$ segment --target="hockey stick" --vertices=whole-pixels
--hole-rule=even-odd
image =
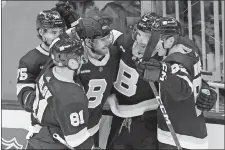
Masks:
[[[168,115],[161,99],[155,86],[153,82],[149,82],[149,86],[150,85],[155,96],[157,100],[161,111],[171,134],[178,150],[181,150],[182,148],[180,144],[176,134],[174,130]],[[146,47],[143,57],[143,60],[148,61],[150,59],[153,52],[160,38],[160,34],[159,31],[153,31],[151,36]]]
[[[74,148],[72,147],[63,139],[56,133],[54,133],[53,135],[53,139],[54,138],[60,142],[60,143],[64,145],[68,148],[72,150],[74,150]]]

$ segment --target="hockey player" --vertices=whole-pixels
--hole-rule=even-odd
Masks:
[[[32,112],[33,102],[35,98],[35,80],[39,74],[42,69],[44,65],[47,61],[49,57],[49,47],[53,40],[59,36],[65,29],[65,25],[63,19],[62,19],[57,11],[47,10],[43,11],[42,11],[37,15],[36,24],[37,34],[40,39],[42,43],[34,49],[30,51],[21,58],[19,62],[19,65],[17,73],[17,96],[19,101],[21,105],[26,111],[31,112]]]
[[[36,134],[30,135],[29,140],[29,144],[35,149],[91,149],[93,146],[93,140],[89,133],[87,128],[89,115],[88,110],[88,100],[86,96],[82,86],[76,76],[81,65],[88,59],[84,57],[84,50],[81,41],[62,36],[58,37],[60,38],[55,39],[52,43],[50,47],[51,51],[51,58],[54,64],[46,68],[43,74],[42,74],[37,82],[36,89],[36,98],[34,102],[34,106],[32,115],[35,119],[37,124],[40,125],[40,130]]]
[[[122,49],[122,54],[119,69],[116,82],[114,84],[116,91],[116,96],[112,95],[109,99],[110,106],[112,111],[115,115],[111,127],[111,131],[108,142],[108,149],[113,148],[126,149],[132,148],[136,149],[141,148],[157,149],[157,131],[156,111],[154,111],[158,106],[150,87],[149,83],[140,78],[135,66],[135,60],[142,58],[149,38],[151,37],[152,28],[152,24],[154,24],[155,20],[161,18],[161,17],[154,13],[147,13],[141,18],[134,29],[133,36],[133,40],[129,36],[122,35],[115,39],[115,44]],[[197,100],[198,108],[203,111],[207,111],[211,109],[216,100],[215,92],[213,91],[208,95],[201,91]],[[210,86],[205,85],[203,90],[208,90]],[[181,47],[185,49],[187,47]]]
[[[88,130],[95,140],[95,147],[99,146],[98,136],[98,132],[103,110],[103,106],[111,92],[113,86],[113,82],[115,81],[117,73],[119,60],[119,51],[112,45],[114,38],[113,34],[109,26],[112,22],[112,19],[108,16],[101,12],[96,9],[92,9],[87,13],[85,18],[82,19],[77,22],[74,27],[65,32],[72,38],[78,34],[83,41],[83,45],[89,61],[88,63],[83,65],[80,69],[80,74],[78,75],[84,87],[84,89],[89,100],[89,106],[88,104],[89,112],[89,119]],[[68,24],[70,24],[72,20],[67,20]]]
[[[155,14],[147,14],[142,17],[135,28],[136,29],[132,36],[133,37],[120,36],[116,41],[122,51],[117,78],[114,84],[115,92],[116,94],[111,96],[108,100],[109,100],[110,107],[113,113],[114,114],[107,146],[110,149],[158,149],[157,136],[157,120],[156,116],[157,112],[156,110],[158,106],[157,102],[153,93],[148,83],[140,78],[136,70],[135,62],[133,59],[136,55],[135,51],[137,47],[142,46],[148,42],[143,40],[142,36],[143,37],[149,38],[151,34],[151,25],[159,16]]]
[[[80,78],[84,86],[85,91],[89,100],[89,107],[88,105],[90,115],[88,128],[91,135],[94,135],[95,145],[97,147],[99,147],[99,133],[98,133],[102,115],[103,107],[107,99],[111,92],[113,86],[113,82],[115,81],[117,73],[119,61],[119,51],[112,45],[113,41],[113,35],[109,27],[111,23],[111,17],[106,16],[102,13],[93,11],[91,15],[89,12],[89,17],[84,18],[82,21],[84,25],[86,32],[84,43],[84,47],[88,57],[89,62],[81,67]],[[92,27],[88,26],[92,23]]]
[[[116,47],[112,45],[114,37],[111,30],[109,26],[112,22],[111,18],[103,13],[97,10],[93,10],[88,12],[87,17],[82,19],[81,23],[82,23],[85,29],[85,34],[79,34],[84,40],[84,48],[87,54],[89,62],[81,67],[79,76],[84,86],[85,91],[89,100],[89,110],[90,114],[89,121],[89,125],[88,125],[91,135],[94,135],[99,129],[103,108],[108,96],[110,95],[113,84],[116,78],[118,68],[119,58],[119,52]]]
[[[202,113],[196,107],[196,100],[202,84],[200,54],[197,45],[187,37],[180,37],[180,23],[173,18],[165,17],[153,25],[160,33],[160,41],[156,47],[156,51],[160,51],[160,55],[164,57],[162,61],[152,58],[148,61],[143,61],[138,64],[138,73],[143,80],[150,82],[159,82],[160,86],[160,91],[162,100],[170,120],[177,135],[179,141],[183,149],[208,149],[208,140],[205,119]],[[176,146],[166,124],[165,120],[162,113],[159,108],[157,116],[158,116],[158,133],[159,149],[175,149]]]

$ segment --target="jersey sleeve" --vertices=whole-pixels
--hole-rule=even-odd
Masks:
[[[171,67],[171,72],[167,72],[166,76],[168,76],[162,81],[160,81],[161,85],[162,89],[163,88],[170,93],[171,96],[176,100],[184,100],[191,96],[193,93],[193,84],[192,82],[193,80],[185,68],[180,64],[174,63],[170,63]]]
[[[179,43],[178,48],[181,45],[185,46],[187,50],[183,50],[177,49],[175,46],[174,50],[175,52],[171,54],[164,60],[165,62],[170,64],[171,68],[171,72],[169,73],[168,73],[166,82],[163,83],[164,85],[174,98],[175,99],[179,100],[183,100],[194,94],[195,98],[198,94],[201,86],[201,79],[202,81],[201,74],[201,63],[199,55],[197,52],[197,49],[195,45],[190,45],[192,44],[186,45],[180,44]]]
[[[68,96],[62,97],[62,95],[60,100],[59,98],[55,104],[56,109],[55,114],[55,115],[62,131],[64,135],[64,137],[67,143],[72,147],[80,149],[90,149],[93,145],[93,140],[89,133],[87,128],[88,122],[89,113],[88,112],[88,106],[87,99],[85,99],[85,96],[72,95],[72,96],[66,95]]]
[[[28,103],[35,98],[35,80],[38,75],[38,70],[40,70],[41,69],[36,67],[39,65],[35,64],[35,60],[32,60],[32,57],[28,55],[25,55],[25,57],[21,58],[17,72],[17,87],[16,85],[17,91],[17,96],[20,103],[23,108],[25,108],[25,110],[30,111],[26,106],[27,106],[27,102]]]

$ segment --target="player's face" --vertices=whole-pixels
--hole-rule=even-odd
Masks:
[[[165,49],[169,49],[172,48],[173,45],[175,40],[173,37],[167,37],[169,38],[165,38],[163,39],[164,43],[164,47]]]
[[[161,40],[159,40],[158,44],[157,44],[155,49],[153,53],[153,57],[157,52],[159,56],[165,56],[167,52],[166,48],[165,50],[163,46],[163,41]]]
[[[159,56],[165,56],[167,52],[167,51],[171,49],[174,43],[174,38],[172,37],[165,36],[161,36],[160,39],[162,40],[159,40],[158,44],[157,44],[154,52],[152,53],[155,54],[157,52]]]
[[[104,55],[108,53],[109,51],[108,46],[109,48],[110,43],[111,45],[113,41],[113,35],[110,31],[110,34],[109,34],[104,37],[99,37],[98,39],[98,37],[93,40],[93,49],[98,53],[102,55]]]
[[[50,28],[46,29],[42,36],[44,40],[44,42],[48,45],[46,46],[50,46],[54,39],[55,40],[62,32],[63,34],[64,29],[62,28]]]
[[[136,40],[139,46],[145,48],[146,47],[150,37],[151,37],[151,33],[146,33],[142,31],[137,29],[137,33]]]
[[[135,38],[135,40],[132,51],[133,55],[138,58],[142,58],[145,51],[145,49],[149,40],[151,36],[151,33],[146,33],[142,31],[137,29],[137,34]]]

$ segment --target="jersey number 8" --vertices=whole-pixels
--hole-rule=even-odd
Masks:
[[[91,81],[90,79],[88,86],[89,84],[89,88],[86,94],[89,100],[88,108],[95,108],[100,105],[103,97],[103,95],[106,89],[107,85],[107,83],[105,79],[92,79]]]

